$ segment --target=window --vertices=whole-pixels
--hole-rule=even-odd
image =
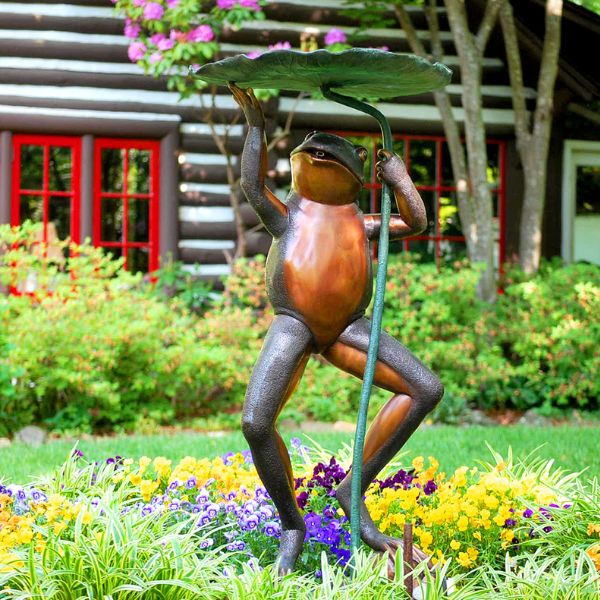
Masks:
[[[43,223],[43,242],[50,242],[57,238],[63,240],[68,237],[79,243],[80,207],[80,139],[75,137],[23,135],[15,135],[13,139],[13,167],[11,220],[13,225],[17,225],[28,219],[34,222]]]
[[[466,245],[459,218],[454,180],[447,143],[443,137],[429,136],[395,135],[394,140],[394,150],[404,161],[417,189],[420,193],[427,211],[428,227],[422,234],[397,242],[391,242],[390,252],[410,251],[420,254],[423,260],[434,262],[439,266],[466,256]],[[496,245],[495,259],[498,267],[503,264],[505,257],[504,224],[504,186],[505,142],[488,139],[488,180],[493,200],[493,210]],[[340,132],[336,134],[349,138],[354,143],[365,147],[371,151],[365,167],[365,185],[360,197],[360,205],[363,212],[380,213],[380,184],[375,175],[376,152],[382,147],[380,136],[370,133]]]
[[[125,268],[131,271],[149,272],[158,268],[159,194],[159,142],[142,140],[104,139],[96,139],[95,144],[94,208],[93,241],[94,245],[104,247],[116,257],[124,257]]]

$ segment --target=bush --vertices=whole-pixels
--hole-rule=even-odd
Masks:
[[[43,248],[29,243],[34,229],[26,227],[22,229],[0,228],[0,245],[9,248],[0,259],[0,278],[16,293],[0,297],[0,328],[11,345],[0,356],[0,383],[3,393],[0,400],[0,435],[6,435],[29,423],[46,421],[54,430],[97,431],[132,429],[149,421],[160,423],[207,414],[232,399],[243,397],[244,382],[239,379],[227,347],[212,342],[200,327],[201,322],[176,299],[167,303],[156,298],[140,278],[123,271],[121,262],[104,255],[101,250],[85,246],[68,245],[70,255],[62,265],[51,264]],[[36,273],[38,287],[22,294],[18,286],[23,273]]]
[[[475,296],[476,270],[463,265],[458,269],[444,269],[438,272],[433,265],[421,265],[401,259],[389,268],[384,327],[408,346],[439,375],[449,394],[483,408],[509,407],[523,410],[539,406],[597,408],[600,382],[596,376],[600,363],[597,349],[600,344],[600,325],[597,316],[600,306],[600,269],[592,265],[577,264],[566,266],[555,263],[546,264],[535,278],[525,279],[521,272],[513,271],[506,276],[504,291],[493,306],[482,304]]]
[[[273,316],[264,289],[264,257],[236,262],[224,293],[210,305],[195,303],[195,291],[190,297],[166,299],[149,284],[122,270],[122,262],[109,259],[100,249],[64,244],[68,256],[60,263],[49,261],[39,242],[31,241],[36,229],[29,227],[0,229],[0,283],[22,295],[0,296],[0,369],[0,436],[32,422],[45,421],[52,429],[72,431],[151,429],[159,424],[240,411],[250,374]],[[440,376],[447,393],[433,418],[453,422],[461,419],[466,407],[527,409],[536,406],[548,413],[570,407],[593,409],[598,407],[600,358],[596,350],[600,344],[600,271],[596,266],[548,264],[531,280],[515,270],[505,276],[504,291],[493,306],[483,304],[475,297],[476,270],[464,265],[437,271],[433,265],[417,263],[409,257],[399,257],[389,268],[384,326]],[[317,358],[310,361],[297,391],[282,416],[300,419],[304,414],[320,420],[355,419],[361,382]],[[390,394],[375,388],[369,410],[372,418]],[[27,291],[22,282],[34,273],[38,288]],[[201,317],[189,311],[191,307],[208,311]]]

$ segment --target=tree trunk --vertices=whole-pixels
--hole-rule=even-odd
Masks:
[[[470,177],[470,192],[473,199],[474,220],[472,229],[473,243],[473,261],[480,264],[483,268],[478,284],[478,297],[487,302],[494,302],[496,295],[496,289],[494,272],[492,219],[493,215],[491,194],[487,183],[487,151],[481,92],[482,58],[484,49],[501,2],[492,0],[488,4],[477,36],[473,35],[469,29],[464,4],[461,0],[445,0],[450,25],[460,61],[463,87],[462,101],[465,114],[465,130],[468,170]]]
[[[513,105],[515,112],[515,129],[518,149],[524,169],[524,196],[520,230],[519,256],[521,266],[526,273],[534,273],[538,270],[541,256],[542,224],[545,201],[548,153],[552,122],[553,93],[557,74],[560,44],[562,9],[563,0],[547,0],[546,7],[545,32],[540,71],[538,82],[536,107],[531,129],[526,109],[520,56],[516,31],[512,9],[508,3],[502,8],[500,16],[509,69],[509,75],[513,92]]]

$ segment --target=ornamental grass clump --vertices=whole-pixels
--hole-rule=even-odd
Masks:
[[[293,439],[291,457],[295,467],[297,499],[305,514],[306,544],[295,574],[280,581],[271,567],[276,556],[281,527],[279,518],[254,468],[249,452],[225,455],[214,459],[186,457],[174,465],[168,457],[112,458],[89,464],[77,449],[53,474],[25,486],[4,482],[0,485],[0,586],[9,598],[34,597],[77,598],[119,593],[124,598],[241,598],[246,585],[260,593],[289,593],[288,597],[370,597],[367,592],[402,595],[402,573],[392,582],[387,582],[385,562],[365,548],[359,557],[356,577],[348,579],[349,525],[335,498],[336,485],[346,476],[349,452],[340,462]],[[578,580],[589,588],[599,584],[600,497],[597,482],[586,488],[576,478],[530,456],[524,463],[494,455],[494,461],[476,468],[464,466],[448,476],[440,472],[436,459],[415,458],[409,466],[397,463],[368,490],[365,500],[377,524],[389,535],[401,535],[404,522],[413,523],[416,543],[431,555],[437,567],[429,582],[427,598],[443,597],[439,574],[454,577],[460,598],[481,597],[491,589],[522,590],[526,573],[535,574],[541,590],[548,588],[538,570],[552,563],[564,576],[565,589]],[[290,577],[297,589],[290,592]]]

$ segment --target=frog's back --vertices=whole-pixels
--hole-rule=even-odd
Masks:
[[[276,313],[290,315],[304,322],[313,334],[317,351],[322,351],[333,343],[348,324],[363,314],[371,298],[372,286],[370,251],[364,225],[364,217],[355,203],[336,206],[322,204],[302,198],[295,201],[288,201],[289,224],[285,234],[281,238],[274,240],[267,262],[267,290]]]

